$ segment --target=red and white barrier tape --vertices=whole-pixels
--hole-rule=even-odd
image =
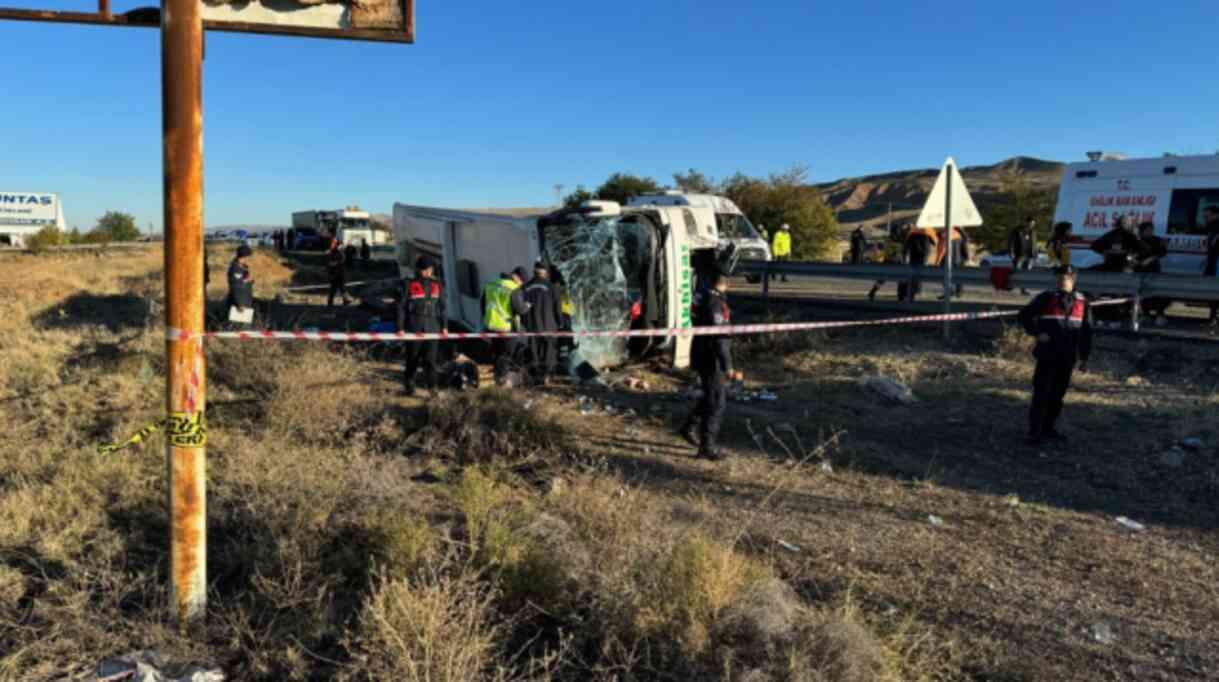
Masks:
[[[680,336],[765,334],[826,329],[989,319],[1017,315],[1018,310],[975,313],[961,313],[898,317],[875,320],[850,320],[817,322],[775,323],[667,329],[602,330],[539,332],[453,332],[435,333],[387,332],[269,331],[188,332],[168,327],[166,334],[167,339],[183,341],[199,338],[205,339],[272,340],[299,340],[349,342],[389,342],[481,340],[547,337],[570,338],[575,339],[605,337],[619,338]],[[1132,299],[1114,299],[1097,302],[1094,306],[1128,303]]]
[[[344,342],[372,341],[377,342],[400,342],[442,340],[482,340],[545,337],[582,338],[611,337],[615,338],[763,334],[838,328],[906,324],[943,321],[962,321],[994,318],[1015,315],[1016,311],[947,314],[890,318],[879,320],[853,320],[816,322],[755,324],[674,329],[602,330],[541,332],[458,332],[436,333],[388,332],[260,331],[238,331],[191,333],[171,328],[167,330],[167,338],[171,340],[209,339],[272,340],[314,340]]]

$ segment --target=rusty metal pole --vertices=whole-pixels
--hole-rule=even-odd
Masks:
[[[167,341],[167,407],[170,423],[166,429],[169,488],[171,590],[175,617],[181,625],[203,616],[206,606],[206,513],[204,412],[205,408],[205,369],[202,339],[196,334],[203,331],[204,315],[202,258],[203,236],[202,68],[203,28],[199,0],[161,0],[164,209],[165,242],[164,253]]]

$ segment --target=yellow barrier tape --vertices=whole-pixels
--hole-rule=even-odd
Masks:
[[[100,455],[109,455],[142,443],[156,433],[163,430],[171,446],[183,448],[200,448],[206,446],[207,434],[206,425],[202,413],[174,413],[160,422],[150,424],[142,428],[126,441],[100,445],[98,450]]]

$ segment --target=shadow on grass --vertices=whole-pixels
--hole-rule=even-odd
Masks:
[[[69,330],[75,331],[90,327],[101,326],[113,333],[143,328],[149,323],[152,309],[147,299],[133,294],[96,294],[84,292],[72,295],[57,305],[34,317],[34,326],[44,329]]]

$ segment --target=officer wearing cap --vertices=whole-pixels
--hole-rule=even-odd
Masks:
[[[1038,445],[1046,439],[1065,441],[1066,437],[1056,430],[1056,423],[1062,411],[1064,399],[1077,363],[1081,371],[1086,371],[1092,345],[1091,313],[1089,304],[1085,297],[1075,291],[1076,271],[1072,265],[1063,265],[1054,270],[1057,277],[1057,288],[1038,295],[1019,312],[1019,320],[1025,331],[1036,339],[1034,354],[1036,360],[1027,444]]]
[[[407,334],[416,333],[447,333],[447,320],[442,284],[434,276],[434,263],[430,256],[423,255],[416,260],[414,278],[404,281],[399,300],[397,317],[399,331]],[[415,391],[415,377],[421,367],[424,373],[424,382],[427,389],[434,392],[436,385],[436,371],[440,342],[436,340],[407,341],[405,363],[404,390],[407,395],[413,395]]]

